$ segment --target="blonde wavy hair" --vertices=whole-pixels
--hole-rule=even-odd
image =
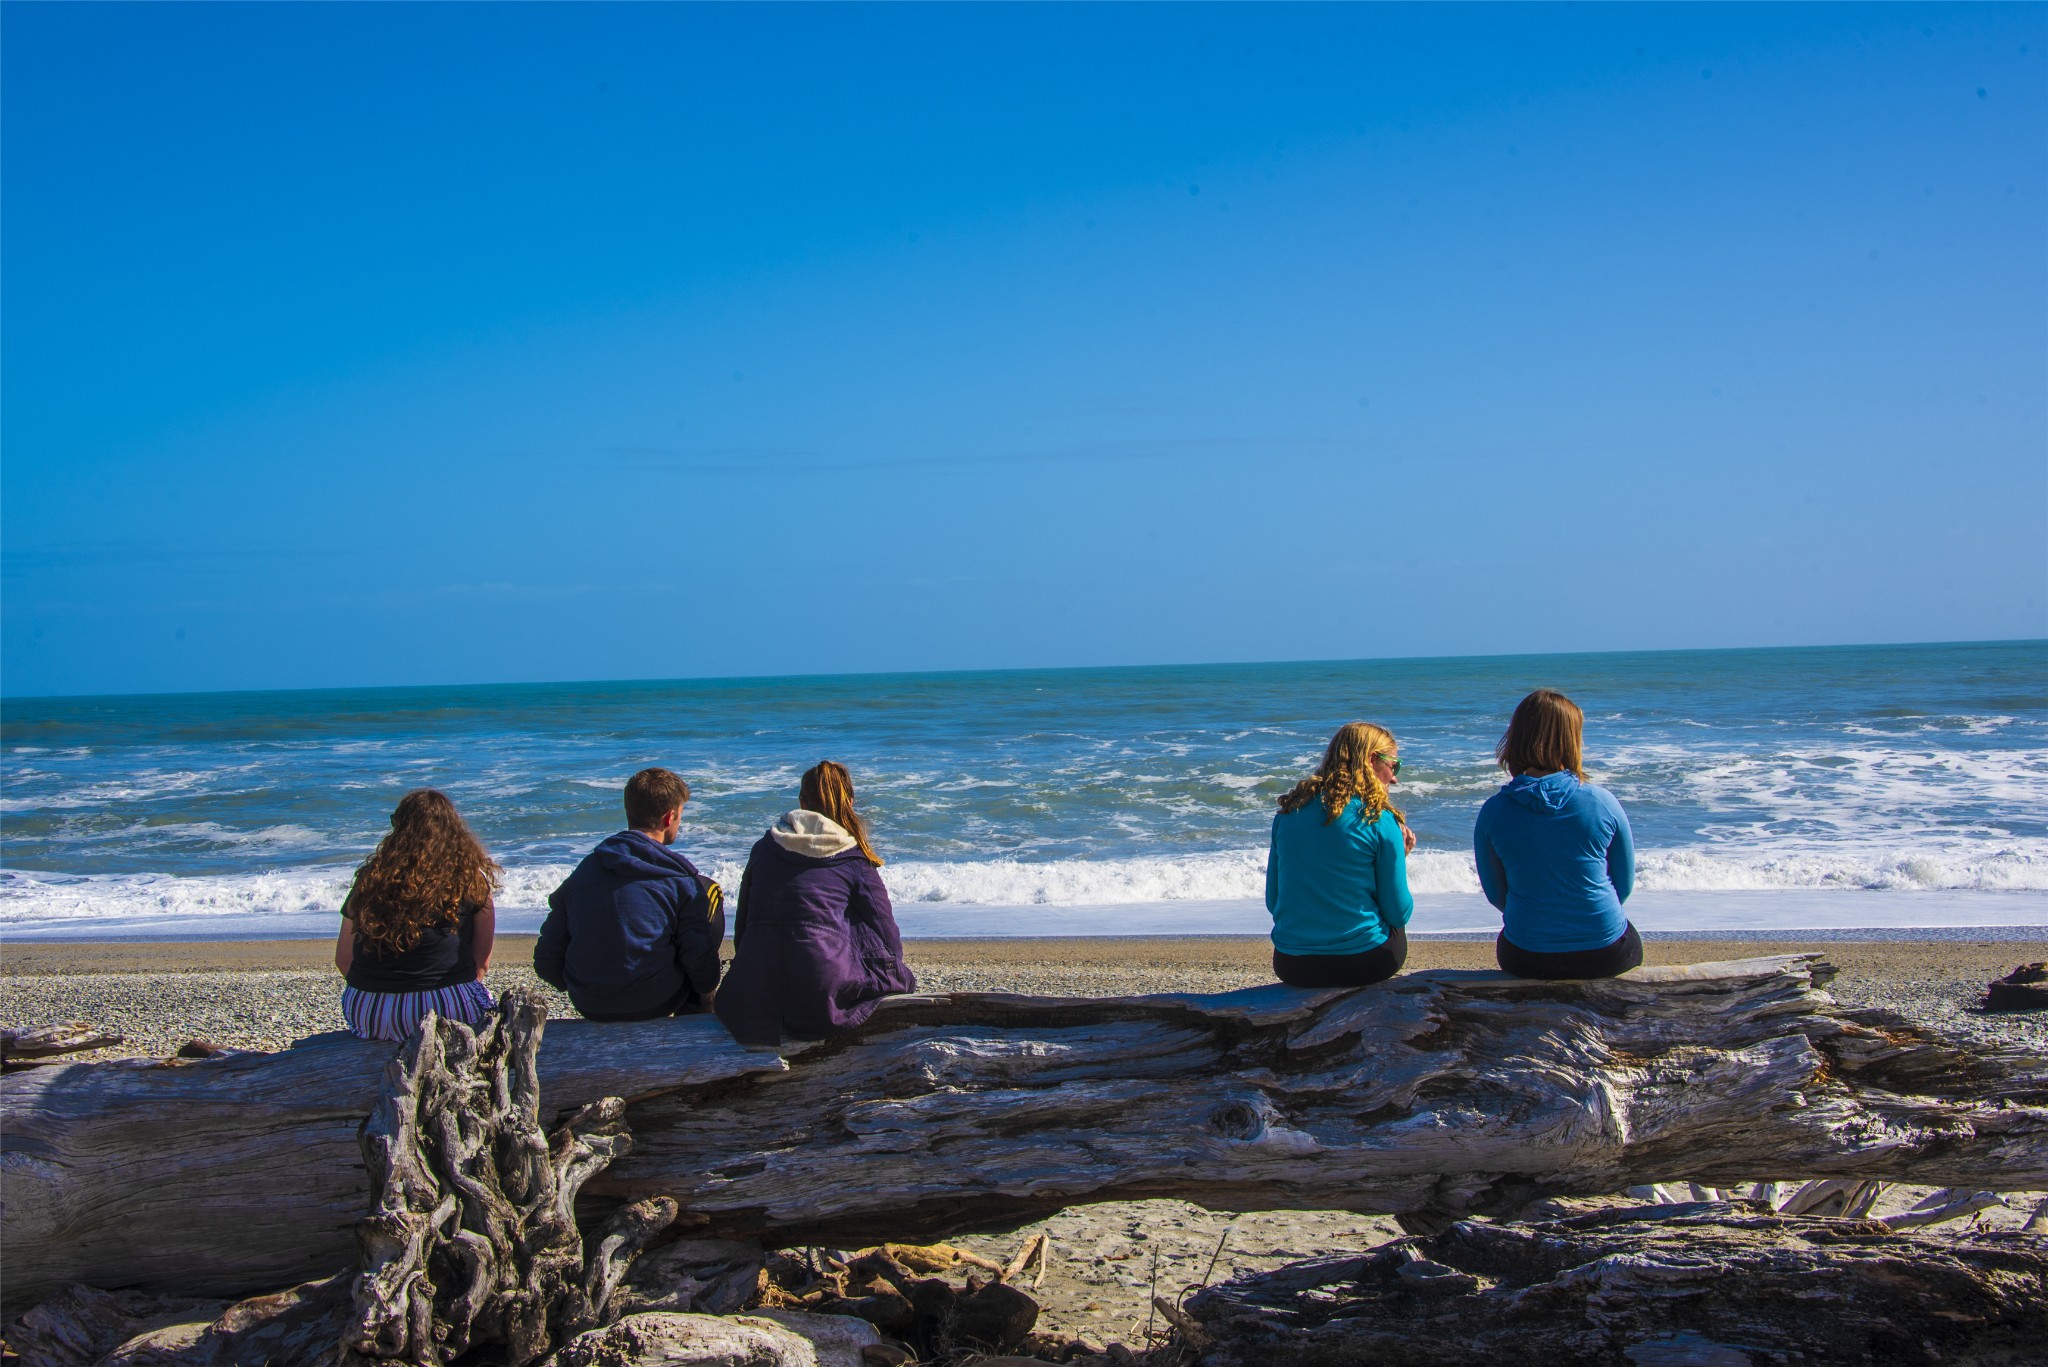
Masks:
[[[391,829],[358,871],[343,908],[364,940],[384,953],[401,953],[417,945],[429,929],[458,922],[466,907],[478,910],[489,903],[500,882],[500,870],[469,829],[448,797],[436,790],[423,789],[405,794],[391,816]]]
[[[1354,722],[1342,726],[1329,742],[1321,766],[1278,800],[1281,813],[1292,813],[1319,797],[1325,810],[1325,825],[1334,822],[1354,796],[1362,800],[1364,822],[1376,822],[1382,812],[1392,812],[1398,821],[1406,821],[1403,813],[1391,803],[1386,786],[1372,769],[1371,760],[1376,754],[1391,759],[1399,749],[1391,732],[1372,723]]]

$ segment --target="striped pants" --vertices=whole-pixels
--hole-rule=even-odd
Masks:
[[[350,1032],[366,1040],[401,1041],[411,1037],[429,1012],[475,1027],[495,1006],[491,993],[478,981],[430,991],[399,993],[366,991],[344,986],[341,1005]]]

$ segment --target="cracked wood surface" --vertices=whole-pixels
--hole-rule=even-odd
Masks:
[[[859,1033],[777,1055],[740,1048],[706,1017],[626,1024],[549,1023],[538,1059],[545,1103],[556,1116],[608,1094],[626,1098],[635,1151],[586,1187],[586,1206],[669,1195],[710,1232],[860,1244],[999,1225],[1086,1201],[1170,1196],[1224,1209],[1323,1208],[1401,1215],[1428,1229],[1468,1212],[1511,1211],[1539,1196],[1601,1194],[1644,1183],[1870,1178],[1999,1191],[2048,1187],[2048,1083],[2034,1058],[1969,1052],[1892,1017],[1844,1008],[1820,989],[1830,972],[1816,954],[1639,970],[1623,979],[1583,983],[1522,982],[1494,972],[1435,970],[1352,991],[1302,992],[1277,985],[1212,996],[1076,999],[977,994],[891,999]],[[394,1047],[327,1035],[287,1052],[175,1064],[69,1064],[5,1077],[4,1234],[10,1304],[69,1281],[232,1294],[326,1275],[347,1264],[369,1190],[353,1140]]]

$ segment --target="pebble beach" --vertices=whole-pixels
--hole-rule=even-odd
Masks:
[[[193,1038],[235,1049],[279,1050],[309,1035],[343,1028],[331,943],[307,939],[197,942],[84,942],[0,944],[0,1023],[17,1028],[66,1021],[87,1021],[123,1036],[123,1045],[85,1057],[166,1056]],[[1272,981],[1269,943],[1264,937],[1105,938],[907,941],[906,953],[924,991],[995,991],[1042,995],[1111,996],[1169,992],[1221,992]],[[1647,964],[1713,961],[1792,952],[1820,952],[1841,971],[1829,991],[1854,1005],[1880,1007],[1978,1042],[2048,1049],[2048,1019],[2040,1015],[1986,1016],[1974,1010],[1986,983],[2019,964],[2048,959],[2048,940],[1946,938],[1902,940],[1648,940]],[[495,993],[523,985],[548,995],[558,1016],[574,1015],[565,997],[537,981],[531,971],[532,936],[503,936],[486,982]],[[1407,970],[1493,968],[1492,943],[1478,940],[1412,940]]]

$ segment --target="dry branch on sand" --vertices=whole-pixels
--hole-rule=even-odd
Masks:
[[[1177,1195],[1216,1209],[1323,1208],[1394,1214],[1424,1233],[1473,1212],[1509,1216],[1544,1196],[1603,1194],[1650,1182],[1904,1181],[1981,1191],[2048,1188],[2048,1091],[2035,1058],[1966,1050],[1887,1014],[1845,1008],[1819,989],[1830,972],[1817,956],[1640,970],[1623,979],[1580,983],[1520,981],[1489,972],[1428,971],[1357,991],[1304,992],[1275,986],[1219,995],[1090,1000],[976,994],[892,999],[859,1033],[777,1055],[740,1048],[706,1018],[613,1025],[557,1021],[538,1047],[552,1122],[607,1096],[622,1097],[635,1146],[586,1185],[586,1220],[644,1199],[672,1198],[698,1232],[778,1243],[863,1244],[999,1226],[1086,1201]],[[15,1306],[70,1282],[231,1295],[325,1275],[351,1260],[348,1231],[371,1197],[354,1130],[376,1101],[388,1047],[328,1036],[280,1055],[42,1068],[5,1077],[7,1298]]]
[[[1610,1210],[1531,1225],[1460,1222],[1432,1238],[1400,1240],[1362,1256],[1316,1260],[1208,1287],[1186,1305],[1204,1337],[1200,1360],[1211,1367],[1311,1367],[1368,1362],[1394,1367],[1453,1367],[1484,1360],[1745,1367],[1764,1362],[1903,1364],[2022,1360],[2048,1339],[2048,1241],[2012,1232],[1936,1237],[1898,1232],[1878,1222],[1785,1216],[1757,1207],[1714,1203]]]
[[[14,1071],[22,1068],[44,1065],[61,1055],[87,1051],[123,1043],[121,1036],[105,1032],[86,1022],[68,1022],[26,1029],[0,1028],[0,1072]]]

